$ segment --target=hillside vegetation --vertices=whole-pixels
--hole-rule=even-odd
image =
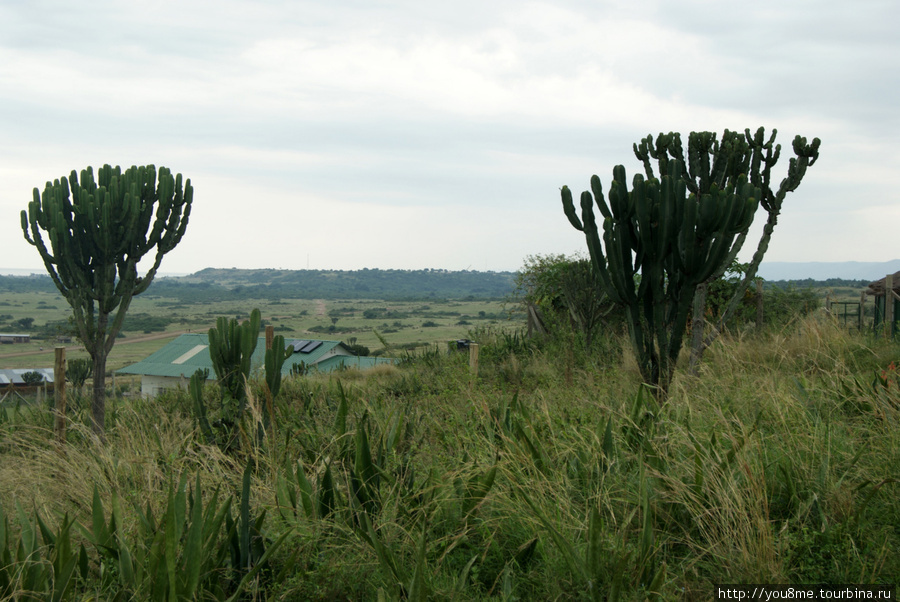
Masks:
[[[189,393],[176,390],[154,400],[120,399],[111,404],[106,445],[93,438],[76,399],[64,448],[53,443],[50,412],[43,408],[7,408],[0,419],[0,599],[25,599],[25,591],[58,592],[61,600],[239,599],[272,600],[711,600],[714,583],[894,584],[900,580],[900,500],[897,481],[900,462],[900,350],[895,343],[847,333],[823,316],[811,316],[762,333],[724,336],[710,348],[696,378],[680,369],[663,407],[641,383],[636,366],[617,336],[603,335],[588,350],[573,337],[540,342],[490,329],[481,332],[478,374],[471,373],[466,353],[421,352],[398,366],[285,381],[276,405],[274,433],[261,439],[250,421],[240,448],[226,453],[200,437]],[[250,400],[262,400],[261,383],[255,382]]]

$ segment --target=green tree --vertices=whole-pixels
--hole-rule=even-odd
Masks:
[[[189,179],[182,185],[182,174],[173,175],[166,167],[134,166],[123,172],[120,167],[105,165],[98,170],[96,180],[90,166],[79,175],[74,169],[69,177],[47,182],[42,194],[36,187],[27,210],[21,212],[21,223],[25,239],[38,249],[45,266],[56,286],[73,309],[73,316],[80,338],[93,362],[92,429],[100,436],[104,434],[106,360],[118,334],[133,296],[144,292],[154,279],[163,257],[179,243],[187,226],[194,192]],[[155,250],[151,268],[142,276],[138,276],[138,264],[144,256]]]
[[[44,382],[44,376],[40,372],[34,371],[29,371],[22,374],[21,376],[25,384],[29,386],[35,386],[40,384]]]
[[[582,333],[586,347],[590,348],[593,340],[602,327],[616,321],[619,316],[613,313],[614,306],[600,285],[598,277],[589,260],[577,257],[570,258],[563,255],[527,256],[524,267],[516,274],[514,294],[523,301],[529,313],[536,309],[545,327],[557,335],[560,327]]]
[[[19,319],[15,322],[15,326],[22,329],[27,331],[32,328],[34,322],[34,318],[29,317]]]
[[[818,156],[819,139],[808,145],[805,138],[795,137],[793,145],[796,157],[791,160],[788,175],[775,194],[769,187],[771,169],[780,155],[780,146],[773,146],[775,131],[767,142],[762,127],[753,136],[748,129],[742,134],[726,130],[720,142],[714,132],[690,133],[686,156],[678,134],[659,135],[655,144],[651,135],[633,148],[636,155],[644,164],[646,175],[636,174],[629,192],[623,165],[615,166],[607,205],[598,176],[591,177],[591,190],[581,193],[581,218],[576,212],[570,189],[562,187],[563,210],[573,226],[584,233],[593,264],[605,292],[624,308],[631,342],[644,381],[658,388],[664,396],[672,379],[697,289],[720,277],[739,252],[760,202],[771,216],[746,277],[749,284],[768,245],[774,223],[786,193],[797,188],[807,168]],[[603,218],[602,237],[593,210],[594,199]],[[659,165],[655,173],[651,159]]]
[[[807,171],[818,159],[820,141],[817,137],[808,144],[806,138],[796,135],[791,146],[795,156],[790,159],[786,177],[774,188],[772,184],[772,170],[781,156],[781,145],[774,143],[777,132],[774,128],[767,140],[764,128],[760,127],[753,135],[748,128],[743,133],[726,130],[720,142],[714,132],[690,133],[686,154],[679,133],[660,134],[655,141],[650,135],[634,146],[635,156],[643,162],[646,178],[654,178],[654,162],[660,174],[665,173],[671,161],[679,161],[687,167],[683,178],[690,194],[707,195],[713,186],[720,188],[735,184],[740,176],[745,175],[753,186],[760,189],[759,203],[766,213],[766,219],[755,251],[750,261],[746,264],[730,298],[705,336],[704,329],[709,286],[722,278],[726,271],[733,265],[746,240],[748,229],[739,233],[731,250],[721,266],[695,288],[693,304],[694,323],[691,361],[692,369],[696,369],[704,351],[717,337],[742,303],[750,283],[754,280],[774,232],[786,195],[797,189]]]

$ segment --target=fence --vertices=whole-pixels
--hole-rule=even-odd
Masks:
[[[866,319],[866,302],[868,295],[874,298],[871,333],[893,338],[900,328],[898,324],[900,317],[900,296],[894,288],[895,275],[888,274],[883,280],[872,283],[867,291],[862,292],[859,302],[834,301],[826,296],[826,311],[840,321],[842,325],[854,328],[861,332],[867,329],[865,325]]]

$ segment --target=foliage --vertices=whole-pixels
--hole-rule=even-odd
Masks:
[[[237,319],[218,318],[216,327],[209,330],[209,351],[215,373],[222,391],[224,404],[229,408],[224,419],[232,424],[240,420],[245,410],[247,396],[246,389],[250,376],[252,356],[258,342],[260,327],[260,311],[254,308],[250,315],[250,319],[240,324]]]
[[[21,376],[26,385],[31,386],[39,385],[44,382],[44,377],[42,373],[35,371],[27,371],[29,372],[24,372]]]
[[[88,358],[74,358],[66,361],[66,378],[72,385],[78,396],[81,397],[83,393],[83,388],[86,380],[92,376],[93,366],[93,362]]]
[[[346,346],[353,355],[358,356],[366,356],[370,355],[370,348],[364,345],[353,342],[352,344],[348,342],[349,343],[345,343]]]
[[[191,376],[190,388],[196,418],[207,441],[228,450],[237,449],[239,429],[247,408],[252,356],[258,342],[260,327],[260,313],[258,309],[253,309],[247,322],[239,323],[238,319],[221,317],[217,319],[217,325],[208,332],[209,352],[217,380],[219,396],[216,418],[210,423],[205,396],[204,385],[209,371],[199,370]]]
[[[749,268],[749,264],[739,262],[735,260],[722,277],[709,284],[706,306],[706,316],[709,321],[716,322],[723,316],[729,304],[740,291],[744,290],[742,298],[725,326],[739,328],[756,322],[757,304],[760,300],[757,290],[742,289],[741,284]],[[794,286],[783,286],[764,283],[762,295],[762,303],[765,323],[771,326],[780,327],[805,316],[819,308],[821,304],[820,296],[812,288],[798,288]]]
[[[173,600],[196,600],[203,594],[218,600],[237,600],[269,562],[287,536],[287,531],[268,545],[262,534],[265,513],[255,518],[251,516],[249,502],[250,469],[245,470],[237,517],[232,514],[233,497],[221,499],[217,490],[204,503],[199,474],[190,490],[183,477],[176,487],[169,487],[165,508],[157,519],[149,502],[143,508],[136,503],[132,510],[137,519],[137,532],[124,531],[125,514],[118,496],[113,494],[109,520],[96,486],[93,495],[90,526],[86,527],[65,515],[56,531],[49,529],[36,509],[32,521],[16,502],[19,537],[12,538],[8,518],[0,506],[0,597],[27,600],[71,600],[93,589],[104,596],[114,594],[116,599]],[[75,547],[73,530],[79,532],[88,545],[82,543]],[[93,587],[85,586],[95,580],[100,582]],[[87,550],[92,548],[95,554],[89,555]]]
[[[33,325],[34,321],[34,317],[26,317],[15,321],[13,324],[16,328],[19,328],[25,331],[27,331],[31,329]]]
[[[50,590],[68,588],[60,599],[168,599],[345,600],[703,600],[723,580],[771,583],[895,583],[900,573],[900,505],[897,488],[900,353],[895,343],[842,332],[832,321],[808,316],[748,337],[726,332],[710,350],[698,377],[673,382],[668,403],[658,404],[628,356],[613,366],[575,365],[566,379],[567,358],[519,335],[479,329],[480,369],[474,377],[466,354],[437,347],[402,364],[368,372],[284,378],[277,403],[278,437],[230,454],[206,442],[192,417],[190,392],[175,389],[153,400],[122,399],[105,447],[96,445],[87,427],[73,419],[63,454],[46,426],[46,408],[22,406],[0,425],[0,501],[9,518],[0,522],[0,577],[7,575],[8,599],[50,599]],[[251,391],[260,390],[262,378],[251,374]],[[58,544],[44,537],[37,515]]]
[[[146,313],[140,313],[138,314],[130,314],[123,325],[123,329],[133,332],[139,332],[148,333],[165,331],[168,326],[178,319],[171,316],[152,316]]]
[[[282,371],[285,361],[293,354],[294,348],[285,344],[285,338],[281,335],[275,335],[272,341],[271,348],[266,348],[264,359],[266,404],[264,422],[267,428],[274,424],[274,408],[273,401],[280,393],[282,382]]]
[[[180,242],[188,223],[194,191],[188,179],[182,187],[182,174],[174,175],[166,168],[132,166],[123,173],[121,168],[105,165],[98,170],[96,182],[90,166],[79,175],[74,169],[69,177],[47,182],[42,194],[35,188],[27,210],[21,211],[21,225],[26,241],[36,247],[53,282],[72,308],[80,339],[94,362],[94,394],[92,404],[92,423],[94,432],[102,435],[105,429],[105,387],[106,359],[121,328],[132,297],[145,291],[153,280],[164,256]],[[153,265],[143,276],[139,276],[137,266],[143,257],[155,250]]]
[[[623,317],[604,292],[589,260],[578,258],[569,258],[563,255],[527,256],[524,267],[517,273],[515,295],[528,306],[537,308],[545,326],[557,337],[566,338],[571,330],[577,332],[584,338],[585,348],[590,350],[595,337],[604,330],[608,331],[617,330]]]
[[[194,414],[207,443],[217,443],[223,450],[236,450],[238,446],[238,435],[247,412],[250,399],[252,357],[259,339],[260,311],[256,308],[251,311],[250,319],[241,324],[237,319],[220,317],[217,321],[217,326],[209,331],[209,351],[217,379],[219,397],[216,401],[216,416],[211,421],[206,399],[205,383],[209,375],[208,370],[197,370],[191,377],[189,389],[193,402]],[[293,347],[286,346],[283,335],[274,335],[271,348],[265,350],[263,389],[266,401],[265,406],[254,411],[253,421],[256,426],[256,437],[260,442],[265,432],[274,424],[274,401],[279,395],[282,385],[282,371],[285,361],[293,354]]]

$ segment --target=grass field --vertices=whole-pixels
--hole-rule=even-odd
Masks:
[[[248,437],[227,451],[200,435],[189,394],[178,390],[153,400],[111,400],[106,444],[92,438],[80,405],[70,414],[66,447],[53,444],[50,415],[43,407],[8,409],[0,419],[0,519],[0,599],[21,599],[24,591],[58,591],[60,600],[154,599],[363,600],[710,600],[715,583],[888,584],[900,581],[900,375],[897,343],[847,333],[820,313],[776,330],[723,337],[709,350],[697,378],[680,372],[662,406],[640,384],[635,364],[616,337],[598,354],[564,341],[537,343],[500,333],[483,340],[479,373],[471,374],[465,354],[429,351],[397,367],[287,380],[277,404],[274,435],[260,442]],[[214,386],[205,392],[211,421],[219,410]],[[260,394],[258,382],[251,391],[251,407]]]
[[[221,317],[247,319],[252,308],[259,308],[264,322],[272,324],[276,332],[288,338],[307,338],[348,341],[352,339],[376,352],[383,347],[373,330],[377,330],[397,353],[466,337],[476,327],[510,327],[506,303],[499,301],[461,301],[389,302],[373,300],[304,300],[296,299],[188,304],[149,295],[134,298],[127,315],[122,336],[117,341],[108,359],[109,370],[115,370],[145,358],[182,332],[206,332]],[[15,322],[24,318],[33,318],[34,328],[66,320],[71,312],[64,299],[59,294],[39,293],[0,293],[0,332],[29,332],[17,329]],[[44,339],[33,339],[31,343],[0,346],[0,368],[29,368],[52,367],[55,336]],[[83,357],[87,354],[75,344],[68,345],[67,358]],[[148,317],[153,329],[143,329]]]

